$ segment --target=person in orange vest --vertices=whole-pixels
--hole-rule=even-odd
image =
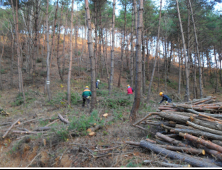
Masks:
[[[127,85],[128,89],[127,87],[127,93],[128,95],[133,94],[134,91],[132,87],[129,86],[131,85]]]
[[[87,87],[86,85],[84,92],[82,94],[83,101],[82,106],[83,108],[85,105],[86,100],[87,102],[87,107],[89,107],[90,100],[90,96],[92,95],[90,90],[89,89],[88,85]]]

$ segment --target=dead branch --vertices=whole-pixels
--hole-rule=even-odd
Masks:
[[[6,136],[13,127],[15,124],[19,122],[20,118],[16,121],[15,121],[5,133],[2,138],[5,138]]]

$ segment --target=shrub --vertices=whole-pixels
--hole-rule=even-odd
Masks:
[[[65,92],[59,92],[49,103],[53,105],[56,105],[65,106],[65,105],[67,98],[67,92],[63,93]],[[80,100],[81,100],[81,96],[80,94],[75,92],[71,92],[71,104],[76,105],[77,105]]]
[[[37,58],[36,61],[37,63],[41,63],[43,61],[42,58]]]
[[[6,74],[6,70],[4,69],[2,69],[0,70],[1,74]]]
[[[22,93],[18,93],[14,101],[11,105],[14,106],[19,106],[23,104],[24,103],[23,94]],[[30,90],[31,91],[25,92],[26,102],[26,104],[28,104],[36,100],[35,96],[35,92],[34,92]]]

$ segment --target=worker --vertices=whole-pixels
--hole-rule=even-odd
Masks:
[[[87,107],[89,107],[90,100],[90,96],[92,95],[90,90],[89,89],[88,85],[87,87],[86,85],[84,92],[82,94],[83,102],[82,107],[86,106],[85,105],[86,100],[87,102]]]
[[[99,88],[99,84],[100,80],[97,80],[96,84],[96,88],[100,89]]]
[[[172,101],[169,97],[162,92],[161,92],[158,94],[162,97],[163,97],[161,101],[158,103],[160,104],[164,101],[166,101],[166,103],[171,103]]]
[[[128,88],[127,91],[128,96],[129,94],[133,94],[134,91],[132,87],[129,86],[131,85],[127,85]]]

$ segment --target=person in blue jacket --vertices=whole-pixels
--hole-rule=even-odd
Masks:
[[[163,97],[161,101],[158,103],[160,104],[164,101],[166,101],[166,103],[171,103],[173,101],[166,95],[162,93],[164,92],[160,92],[159,94],[162,98]]]

